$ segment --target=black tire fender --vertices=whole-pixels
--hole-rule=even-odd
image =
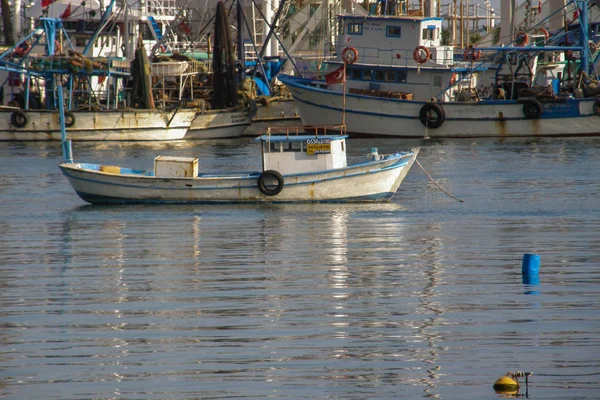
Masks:
[[[281,173],[275,170],[267,170],[262,172],[258,179],[258,182],[257,182],[259,190],[264,194],[268,196],[273,196],[279,194],[283,189],[284,183],[284,179]],[[271,183],[276,180],[278,182],[275,186]]]
[[[21,128],[25,127],[27,125],[28,121],[28,119],[24,112],[18,111],[16,111],[11,114],[11,124],[16,127]]]
[[[596,116],[600,116],[600,98],[597,98],[593,105],[593,111]]]
[[[518,101],[518,102],[523,104],[523,111],[525,118],[530,119],[540,119],[543,112],[543,107],[540,101],[533,99],[526,99]]]
[[[66,128],[67,127],[71,127],[75,124],[76,120],[76,118],[74,114],[68,111],[64,113],[64,119]]]
[[[425,127],[435,129],[440,127],[443,123],[445,119],[445,112],[443,108],[439,103],[435,102],[426,102],[421,108],[419,114],[419,118],[422,123]],[[435,114],[435,117],[432,115]]]

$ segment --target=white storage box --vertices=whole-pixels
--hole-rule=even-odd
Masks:
[[[196,158],[165,156],[157,156],[154,161],[154,172],[156,177],[188,177],[190,178],[198,176],[198,159]]]

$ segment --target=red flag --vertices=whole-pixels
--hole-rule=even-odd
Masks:
[[[61,19],[63,20],[67,18],[71,15],[71,4],[70,2],[68,6],[65,10],[61,15],[60,18]]]
[[[579,10],[575,10],[577,11],[574,11],[573,16],[573,21],[575,21],[579,16]]]
[[[48,6],[54,2],[55,1],[57,0],[42,0],[41,4],[43,8]]]
[[[341,67],[325,75],[326,82],[328,85],[343,82],[344,78],[344,70],[345,66],[343,64]]]

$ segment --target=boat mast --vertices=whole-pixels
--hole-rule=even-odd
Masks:
[[[580,64],[580,69],[587,74],[590,72],[589,57],[588,25],[588,0],[576,0],[576,4],[579,10],[579,15],[580,27],[579,31],[580,41],[580,45],[582,48]]]

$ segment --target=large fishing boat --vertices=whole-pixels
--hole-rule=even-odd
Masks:
[[[587,36],[588,6],[587,0],[577,0],[581,27],[578,42],[568,47],[553,45],[561,36],[549,37],[542,21],[517,35],[511,45],[502,47],[469,48],[456,58],[453,47],[441,45],[442,18],[400,15],[340,16],[340,34],[337,41],[337,59],[329,62],[330,72],[324,77],[303,78],[286,75],[278,77],[291,91],[304,124],[339,122],[344,107],[350,134],[407,137],[489,137],[557,135],[595,135],[600,133],[600,105],[597,76],[594,67],[597,57],[597,47]],[[345,63],[348,80],[346,88],[340,81]],[[343,90],[348,90],[344,105]]]

